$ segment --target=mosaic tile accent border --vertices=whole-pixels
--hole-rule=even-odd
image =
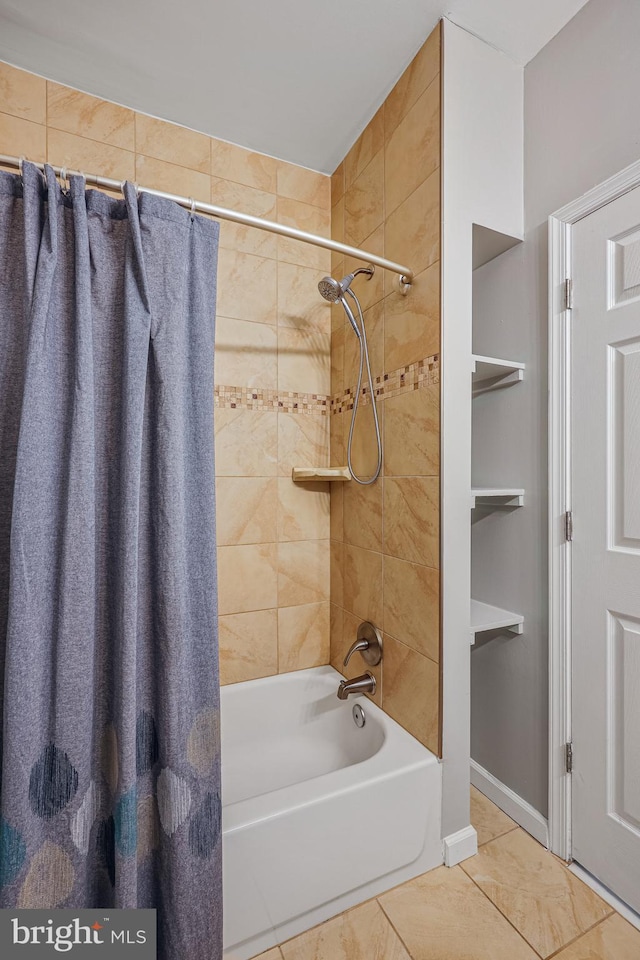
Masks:
[[[434,355],[374,378],[374,391],[377,400],[384,400],[407,392],[411,392],[440,382],[439,355]],[[348,388],[341,394],[334,396],[331,400],[331,413],[335,414],[353,409],[353,405],[355,390],[355,386]],[[371,402],[370,393],[368,386],[363,386],[360,402],[365,405]]]
[[[278,412],[324,416],[353,409],[355,386],[349,387],[342,393],[334,396],[300,393],[239,386],[216,385],[214,391],[215,406],[219,408]],[[439,383],[439,355],[434,355],[374,378],[374,389],[377,400],[382,400]],[[371,402],[369,387],[364,385],[360,402],[365,405]]]
[[[331,397],[324,395],[309,394],[286,391],[280,392],[273,390],[258,388],[216,385],[214,389],[214,403],[217,408],[252,410],[303,414],[328,415],[330,407]]]

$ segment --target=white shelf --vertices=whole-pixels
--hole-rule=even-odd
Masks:
[[[513,361],[476,355],[472,355],[472,391],[474,396],[492,390],[512,385],[523,380],[525,364]]]
[[[471,508],[473,509],[478,506],[501,507],[516,507],[523,506],[525,489],[519,488],[473,488],[471,491]]]
[[[473,270],[474,270],[499,256],[516,245],[522,242],[523,238],[501,233],[474,223],[472,228],[473,232]]]
[[[308,468],[294,467],[292,470],[292,480],[296,482],[301,482],[338,481],[342,482],[351,480],[350,468],[346,467],[318,468]]]
[[[472,599],[470,612],[471,626],[471,643],[475,643],[475,635],[481,632],[492,630],[504,629],[516,634],[522,634],[524,619],[522,615]]]

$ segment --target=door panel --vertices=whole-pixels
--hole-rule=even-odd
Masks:
[[[574,858],[635,909],[640,911],[640,190],[632,191],[576,224],[573,229],[574,308],[572,312],[571,401],[572,440],[571,479],[574,528],[572,547],[572,603],[573,695],[572,718],[574,757],[572,834]]]
[[[609,544],[611,549],[640,550],[640,499],[637,494],[640,487],[640,338],[610,346],[610,373],[612,412],[610,462],[611,481],[608,492],[609,500],[609,517],[612,522],[609,531]]]
[[[640,835],[640,753],[637,739],[631,733],[640,729],[640,698],[637,693],[640,688],[640,621],[609,613],[609,642],[611,673],[611,733],[608,762],[609,790],[609,807],[612,815],[617,816],[623,825],[635,833]]]
[[[609,306],[613,307],[631,300],[640,298],[640,232],[634,229],[627,233],[613,238],[609,241],[608,280],[610,296]]]

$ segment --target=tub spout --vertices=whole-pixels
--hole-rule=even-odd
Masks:
[[[376,686],[376,678],[368,672],[351,680],[344,680],[340,682],[337,694],[338,699],[342,700],[346,700],[350,694],[361,694],[366,693],[375,694]]]

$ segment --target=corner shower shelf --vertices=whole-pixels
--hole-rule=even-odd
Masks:
[[[346,467],[316,468],[293,467],[292,472],[292,480],[296,482],[314,482],[337,481],[341,482],[351,480],[350,468]]]
[[[523,380],[525,365],[518,362],[476,355],[472,355],[472,391],[474,396],[496,389],[512,385]]]
[[[473,488],[471,491],[471,509],[479,506],[496,507],[518,507],[523,505],[525,491],[521,488]]]
[[[475,635],[483,631],[503,629],[516,634],[523,634],[524,616],[472,599],[471,604],[471,643],[475,643]]]

